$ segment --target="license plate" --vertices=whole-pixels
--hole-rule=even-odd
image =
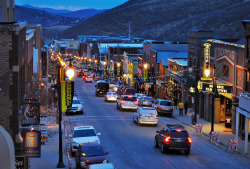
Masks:
[[[152,117],[147,117],[149,119]]]
[[[182,142],[182,139],[176,139],[176,142]]]

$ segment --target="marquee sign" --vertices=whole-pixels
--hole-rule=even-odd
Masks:
[[[205,46],[204,51],[204,69],[210,69],[210,48],[211,44],[207,43],[205,43],[204,46]]]
[[[198,87],[199,91],[206,92],[213,92],[213,84],[211,83],[206,83],[199,81],[198,83]],[[217,89],[218,93],[231,93],[232,91],[232,86],[231,86],[224,84],[217,84]]]

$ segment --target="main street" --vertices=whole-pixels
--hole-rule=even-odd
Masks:
[[[68,152],[70,152],[69,135],[71,134],[71,130],[74,126],[87,125],[93,125],[96,131],[101,133],[100,140],[103,148],[105,152],[109,152],[108,159],[112,163],[119,169],[159,169],[174,168],[191,169],[198,168],[196,169],[205,168],[248,168],[249,164],[245,158],[236,154],[232,154],[225,152],[225,149],[220,149],[214,145],[211,144],[199,136],[195,136],[190,128],[184,125],[188,131],[192,140],[191,154],[187,156],[182,152],[171,152],[166,154],[162,154],[159,149],[154,148],[153,143],[156,130],[160,130],[166,123],[180,123],[174,118],[159,116],[159,123],[157,127],[149,126],[137,126],[132,119],[133,111],[121,111],[116,109],[116,103],[108,103],[104,102],[104,97],[96,97],[94,83],[86,83],[80,78],[75,77],[75,89],[78,95],[78,97],[83,103],[84,111],[84,115],[65,116],[64,118]],[[75,161],[74,157],[69,156],[72,166],[75,167]]]

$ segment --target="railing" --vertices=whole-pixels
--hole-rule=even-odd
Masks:
[[[239,107],[243,108],[244,109],[249,112],[250,112],[250,93],[240,93],[239,102]]]

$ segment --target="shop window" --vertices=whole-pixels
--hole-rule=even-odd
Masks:
[[[222,72],[223,72],[222,76],[224,77],[228,77],[229,75],[229,66],[225,65],[223,65],[223,67]]]

